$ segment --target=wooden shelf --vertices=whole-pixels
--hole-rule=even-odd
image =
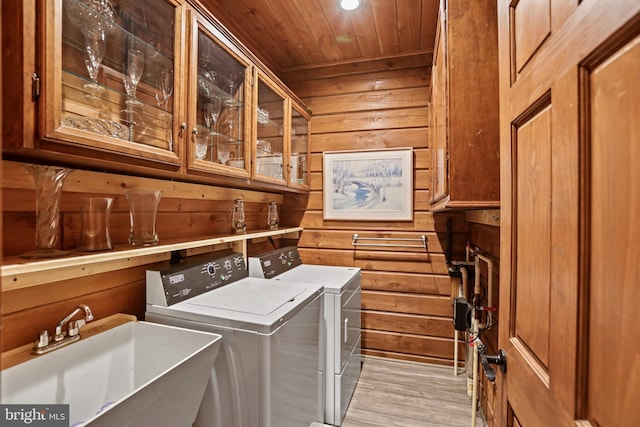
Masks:
[[[211,236],[200,240],[167,242],[154,246],[132,248],[127,244],[107,252],[91,253],[75,252],[68,256],[61,258],[37,260],[29,260],[16,257],[6,258],[0,268],[2,281],[2,292],[14,290],[42,284],[75,278],[147,264],[169,260],[173,251],[191,250],[201,248],[212,247],[223,244],[230,244],[236,252],[242,252],[246,259],[247,253],[246,241],[254,239],[286,235],[297,235],[302,231],[302,227],[292,227],[273,230],[259,230],[240,234],[217,236]]]

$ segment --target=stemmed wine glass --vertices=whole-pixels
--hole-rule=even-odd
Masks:
[[[98,83],[98,77],[100,66],[105,54],[105,34],[103,30],[99,29],[87,32],[86,36],[85,57],[85,64],[92,83],[86,84],[85,88],[89,89],[94,93],[101,89]]]
[[[166,127],[166,134],[169,150],[173,152],[172,123],[172,118],[168,112],[168,102],[173,92],[173,70],[170,68],[163,68],[157,78],[155,85],[155,97],[158,107],[162,107],[162,111],[159,116],[164,119]]]
[[[204,116],[205,124],[209,132],[209,137],[211,141],[208,146],[213,146],[213,139],[215,135],[215,131],[216,123],[220,113],[221,107],[221,100],[218,96],[213,96],[205,106]],[[213,157],[213,150],[212,151],[211,156]],[[213,158],[211,159],[213,162]]]
[[[172,95],[173,91],[174,74],[172,69],[163,69],[159,75],[158,78],[155,97],[157,102],[158,107],[162,107],[167,112],[168,101]]]
[[[225,100],[225,105],[228,106],[233,106],[234,104],[234,89],[239,80],[239,74],[236,72],[230,72],[227,77],[227,81],[229,88],[230,99]]]
[[[229,108],[227,114],[227,121],[229,129],[229,136],[235,139],[234,128],[237,117],[237,110],[234,108]]]
[[[128,105],[127,112],[134,112],[131,108],[134,105],[141,105],[141,102],[136,99],[136,94],[137,86],[142,76],[144,67],[144,55],[142,51],[135,49],[128,50],[127,63],[127,74],[124,76],[123,83],[129,99],[125,102]]]

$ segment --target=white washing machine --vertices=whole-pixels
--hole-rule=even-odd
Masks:
[[[325,354],[324,381],[324,423],[339,426],[343,419],[359,378],[361,369],[361,272],[359,268],[303,264],[297,247],[290,246],[265,253],[248,259],[250,276],[269,279],[282,283],[291,283],[298,286],[305,286],[309,283],[323,285],[324,289]]]
[[[175,267],[160,271],[147,271],[147,294],[146,317],[147,321],[218,333],[222,335],[220,349],[194,427],[306,427],[323,419],[322,409],[319,402],[323,387],[320,360],[322,326],[319,321],[323,308],[323,289],[321,285],[307,284],[275,283],[269,280],[249,277],[242,254],[234,254],[202,263]]]

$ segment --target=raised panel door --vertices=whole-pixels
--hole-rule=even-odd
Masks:
[[[517,55],[519,39],[514,36],[513,16],[523,19],[532,12],[516,11],[521,6],[531,6],[532,2],[513,2],[499,1],[501,109],[501,248],[499,345],[507,351],[507,372],[499,376],[501,403],[501,424],[529,426],[634,425],[636,419],[631,403],[640,397],[634,358],[640,350],[636,340],[624,332],[625,318],[631,316],[633,301],[638,298],[636,279],[639,269],[633,260],[640,254],[631,243],[639,231],[635,219],[640,211],[636,172],[632,165],[638,161],[636,108],[638,93],[640,6],[637,2],[580,2],[570,14],[564,1],[539,2],[546,13],[551,13],[550,22],[558,22],[553,11],[561,11],[562,25],[552,25],[544,43],[533,50],[524,64]]]

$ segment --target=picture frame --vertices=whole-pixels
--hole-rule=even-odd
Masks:
[[[323,152],[323,219],[328,220],[396,221],[413,221],[413,148],[392,149],[351,151],[331,151]]]

